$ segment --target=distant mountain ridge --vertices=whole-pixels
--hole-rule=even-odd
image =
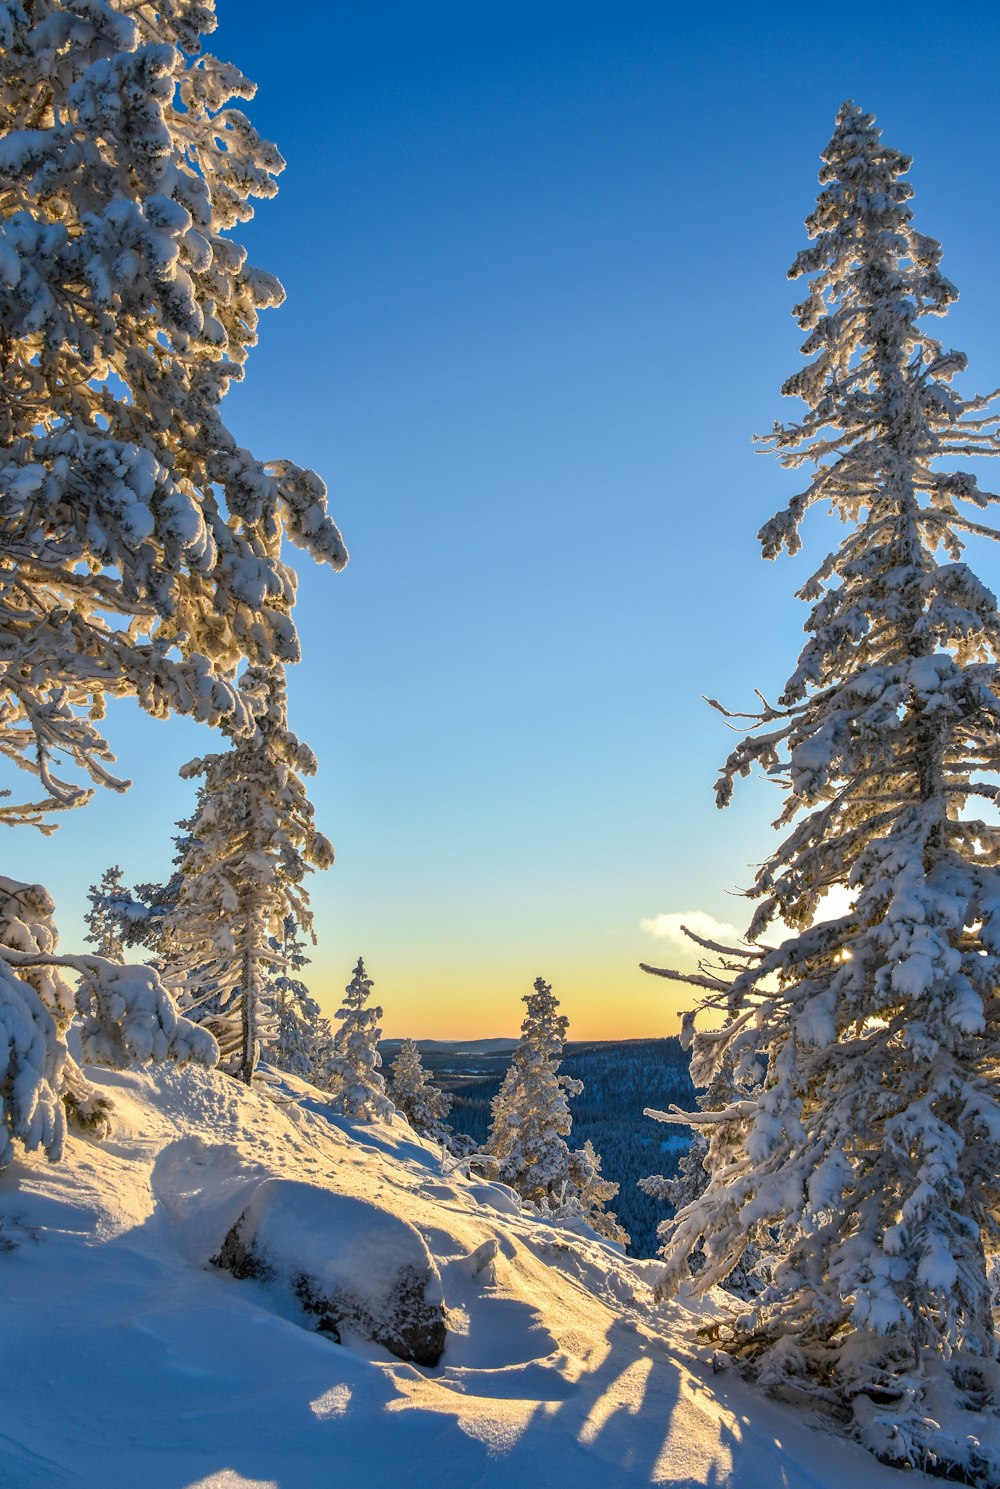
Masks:
[[[413,1041],[420,1051],[489,1053],[500,1052],[514,1049],[519,1041],[516,1037],[484,1038],[472,1040],[448,1040],[420,1039]],[[396,1050],[405,1042],[403,1038],[393,1038],[380,1041],[379,1049]]]

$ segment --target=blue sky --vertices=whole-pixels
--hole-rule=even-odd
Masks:
[[[788,478],[750,446],[751,433],[795,412],[778,391],[800,360],[786,268],[803,242],[819,160],[840,102],[849,96],[877,114],[889,142],[915,156],[916,224],[945,243],[944,269],[962,292],[943,339],[970,354],[969,388],[999,384],[996,58],[1000,27],[994,5],[965,5],[958,20],[924,4],[850,10],[610,4],[301,3],[281,12],[256,0],[219,0],[220,30],[213,47],[260,83],[253,121],[280,144],[289,168],[245,235],[255,259],[285,282],[288,304],[266,316],[245,384],[227,400],[230,425],[260,456],[289,456],[322,472],[353,558],[342,576],[302,566],[299,618],[306,658],[290,680],[294,723],[321,759],[313,795],[339,861],[313,888],[319,933],[313,987],[331,1010],[359,952],[365,954],[391,1033],[483,1035],[515,1031],[533,977],[549,977],[579,1038],[675,1032],[677,1000],[635,966],[672,955],[639,927],[642,919],[693,908],[742,926],[750,908],[732,894],[769,849],[776,799],[767,788],[748,786],[724,815],[714,809],[711,783],[731,738],[701,694],[749,705],[755,685],[773,692],[795,664],[804,610],[792,597],[805,561],[761,563],[753,535],[791,491]],[[172,821],[191,805],[176,768],[213,741],[191,725],[144,722],[123,706],[112,712],[112,738],[135,789],[94,804],[47,842],[20,837],[11,873],[54,888],[66,945],[78,943],[86,885],[112,860],[133,880],[165,872]],[[811,525],[812,557],[838,540],[833,522]],[[997,556],[975,559],[986,580],[1000,584]]]

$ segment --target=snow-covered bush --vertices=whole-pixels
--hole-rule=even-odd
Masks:
[[[395,1111],[386,1093],[385,1081],[381,1073],[382,1060],[378,1048],[381,1032],[378,1021],[382,1018],[382,1007],[366,1006],[373,984],[366,972],[362,958],[358,959],[350,984],[346,987],[344,1004],[335,1015],[338,1025],[335,1031],[332,1052],[324,1067],[322,1081],[330,1093],[330,1104],[334,1111],[359,1121],[389,1120]]]
[[[153,969],[123,965],[98,956],[58,954],[52,899],[42,887],[0,878],[0,1088],[3,1128],[0,1137],[0,1168],[12,1159],[14,1138],[29,1151],[40,1147],[53,1160],[61,1155],[65,1128],[64,1108],[75,1122],[102,1136],[107,1130],[111,1103],[96,1093],[66,1047],[66,1033],[74,1016],[81,1016],[81,1047],[85,1058],[96,1063],[122,1065],[170,1059],[215,1064],[218,1053],[213,1037],[181,1016]],[[74,991],[65,974],[76,973],[79,987]]]
[[[970,455],[1000,451],[1000,433],[988,399],[962,397],[951,384],[966,362],[922,330],[923,317],[943,315],[957,293],[939,270],[940,246],[912,227],[906,157],[884,146],[871,116],[846,103],[823,157],[822,190],[792,276],[813,276],[797,313],[810,363],[782,389],[807,405],[797,422],[776,426],[768,444],[791,470],[813,465],[810,483],[760,532],[765,556],[799,549],[799,523],[812,505],[828,501],[850,530],[798,593],[811,604],[805,649],[781,696],[729,756],[717,787],[719,804],[728,803],[735,779],[758,767],[784,786],[783,840],[760,868],[750,894],[759,899],[741,969],[695,978],[726,1022],[694,1040],[692,1075],[706,1087],[722,1072],[728,1096],[721,1108],[684,1117],[708,1135],[709,1185],[672,1223],[669,1283],[688,1276],[687,1256],[702,1240],[706,1258],[695,1284],[706,1287],[729,1274],[751,1239],[763,1239],[771,1283],[725,1344],[765,1384],[828,1403],[881,1456],[986,1483],[1000,1475],[973,1447],[974,1422],[960,1412],[1000,1404],[987,1260],[1000,1244],[1000,832],[987,815],[998,799],[1000,615],[995,597],[961,559],[966,535],[997,536],[976,512],[998,501],[957,465]],[[847,890],[849,909],[824,920],[823,896],[837,884]],[[792,932],[774,948],[760,940],[778,919]]]
[[[520,1039],[501,1087],[491,1104],[492,1122],[484,1152],[494,1160],[489,1176],[513,1187],[525,1204],[541,1212],[579,1216],[599,1232],[624,1243],[629,1238],[603,1206],[618,1192],[618,1185],[600,1177],[600,1162],[589,1141],[582,1150],[572,1153],[566,1141],[573,1125],[567,1099],[582,1092],[582,1082],[558,1073],[569,1022],[547,982],[538,977],[532,993],[525,995],[526,1013]]]

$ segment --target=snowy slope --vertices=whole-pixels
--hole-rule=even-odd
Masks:
[[[627,1260],[603,1244],[518,1215],[505,1188],[442,1172],[440,1155],[401,1126],[365,1126],[327,1120],[299,1084],[286,1085],[307,1100],[281,1106],[213,1072],[165,1067],[152,1074],[92,1072],[117,1102],[115,1135],[103,1145],[73,1137],[63,1164],[26,1160],[0,1175],[0,1252],[5,1346],[0,1363],[0,1481],[6,1489],[308,1489],[334,1484],[421,1485],[602,1489],[647,1484],[744,1489],[901,1489],[900,1476],[726,1374],[714,1375],[684,1349],[682,1310],[654,1311],[648,1285],[656,1264]],[[417,1228],[438,1263],[448,1312],[449,1338],[440,1366],[423,1372],[358,1339],[343,1347],[309,1331],[295,1307],[258,1282],[238,1281],[207,1264],[258,1183],[272,1175],[375,1201]]]

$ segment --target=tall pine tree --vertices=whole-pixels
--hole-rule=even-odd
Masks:
[[[912,227],[907,158],[884,145],[872,118],[848,102],[823,157],[822,189],[791,277],[812,276],[807,296],[796,309],[810,363],[782,389],[807,405],[799,421],[776,426],[768,444],[791,470],[812,465],[810,483],[760,532],[765,557],[800,548],[799,525],[810,506],[826,501],[848,526],[847,536],[798,593],[811,605],[805,647],[785,690],[728,758],[716,790],[720,805],[729,801],[735,779],[757,766],[784,788],[783,839],[758,872],[750,894],[759,899],[742,971],[701,980],[726,1023],[695,1038],[693,1074],[705,1086],[721,1074],[728,1097],[721,1109],[687,1116],[709,1136],[710,1184],[675,1220],[669,1247],[671,1283],[687,1275],[687,1254],[703,1240],[707,1263],[695,1281],[705,1287],[730,1273],[750,1240],[761,1240],[771,1283],[754,1310],[737,1321],[727,1344],[764,1383],[829,1403],[879,1455],[988,1483],[1000,1472],[975,1445],[975,1410],[996,1407],[1000,1392],[986,1263],[1000,1241],[1000,832],[989,815],[998,797],[1000,616],[995,598],[961,559],[968,535],[999,536],[976,513],[997,500],[958,465],[970,455],[998,453],[1000,441],[988,398],[964,398],[951,384],[966,358],[942,349],[923,323],[945,313],[957,294],[939,270],[940,246]],[[849,891],[850,909],[824,921],[822,897],[836,885]],[[759,940],[779,918],[793,933],[771,950]]]
[[[157,718],[179,710],[245,737],[254,728],[254,697],[236,684],[241,665],[272,669],[299,657],[291,612],[296,583],[280,551],[282,533],[317,559],[340,569],[347,558],[318,477],[286,461],[263,463],[239,445],[220,417],[221,398],[243,371],[261,309],[283,298],[278,281],[252,266],[229,231],[252,216],[251,199],[272,196],[282,158],[231,102],[255,91],[235,67],[201,52],[202,36],[215,28],[213,0],[8,0],[0,6],[0,720],[0,757],[37,780],[29,799],[0,801],[0,822],[52,830],[51,814],[87,801],[95,783],[123,789],[99,726],[108,697],[131,697]],[[9,1137],[58,1153],[60,1121],[31,1116],[63,1104],[82,1117],[92,1101],[63,1041],[70,1020],[65,983],[45,967],[73,968],[80,980],[75,997],[90,1056],[118,1062],[183,1052],[215,1059],[214,1041],[180,1021],[158,978],[99,956],[57,956],[50,901],[43,889],[10,881],[0,922],[2,1038],[7,1047],[0,1116]]]

